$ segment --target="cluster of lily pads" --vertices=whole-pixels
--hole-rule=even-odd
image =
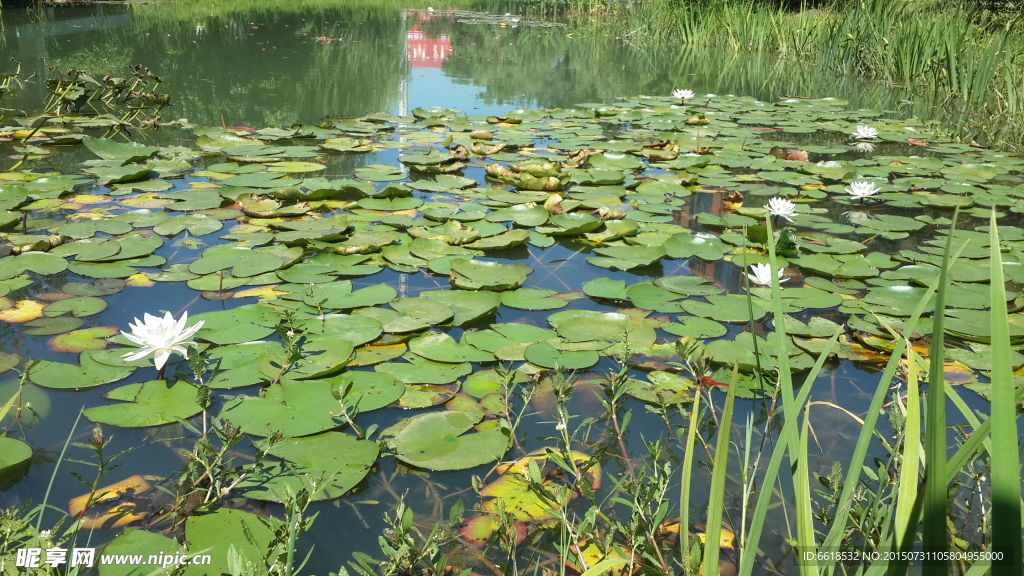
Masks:
[[[24,136],[19,127],[0,128],[0,138],[44,151],[32,166],[0,174],[0,319],[22,338],[47,338],[50,349],[79,356],[32,364],[27,378],[43,388],[82,390],[135,379],[103,393],[107,400],[83,412],[93,422],[122,427],[160,426],[201,412],[200,391],[192,382],[155,380],[152,366],[115,327],[85,321],[105,311],[108,297],[123,290],[160,308],[161,285],[178,282],[207,298],[231,302],[224,310],[190,315],[203,357],[218,368],[209,385],[221,395],[215,414],[255,437],[285,436],[269,453],[278,459],[237,486],[246,497],[280,502],[307,477],[330,479],[315,498],[340,498],[362,479],[382,453],[427,470],[467,469],[505,458],[511,444],[502,387],[548,369],[585,371],[614,356],[634,365],[629,393],[646,402],[678,401],[696,385],[672,368],[679,338],[704,339],[711,363],[753,374],[786,353],[794,370],[809,369],[839,325],[845,327],[834,360],[882,363],[896,343],[888,328],[899,330],[937,273],[953,209],[960,209],[954,245],[966,245],[952,266],[945,325],[949,333],[951,369],[984,393],[977,377],[990,369],[988,312],[989,242],[983,223],[994,206],[1003,222],[1015,225],[1024,206],[1024,159],[938,139],[923,123],[882,119],[879,113],[847,110],[844,101],[795,99],[769,103],[731,96],[641,97],[555,110],[518,110],[501,117],[478,117],[447,109],[416,109],[406,118],[383,114],[281,128],[195,127],[190,145],[158,146],[81,136],[74,117]],[[1001,229],[1013,344],[1023,345],[1024,232],[1010,224]],[[765,246],[769,201],[787,203],[778,239],[784,318],[770,318]],[[340,431],[352,416],[392,406],[420,410],[371,439]],[[69,152],[59,144],[78,141],[95,156],[72,174],[45,169]],[[0,471],[28,460],[19,440],[0,438]],[[793,345],[781,350],[758,329],[783,320]],[[12,370],[22,360],[10,339],[0,354],[0,370]],[[351,175],[324,175],[328,167],[364,154]],[[549,262],[543,250],[557,244],[574,255],[565,262]],[[741,379],[742,395],[755,395],[766,379]]]

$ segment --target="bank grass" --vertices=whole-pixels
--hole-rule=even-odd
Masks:
[[[589,0],[566,2],[568,18],[582,25],[611,26],[624,41],[639,48],[670,45],[718,48],[738,53],[747,52],[788,63],[791,68],[810,63],[818,74],[845,76],[905,89],[915,96],[929,90],[941,96],[940,106],[955,108],[972,116],[960,130],[963,137],[970,129],[995,132],[990,124],[1024,126],[1024,103],[1020,102],[1024,83],[1024,61],[1018,55],[1024,53],[1024,17],[995,14],[974,3],[876,0],[847,0],[816,8],[792,9],[780,2],[753,0],[706,0],[700,3],[663,0],[610,4],[606,11],[595,13]],[[1001,134],[997,140],[1013,144],[1015,137]]]

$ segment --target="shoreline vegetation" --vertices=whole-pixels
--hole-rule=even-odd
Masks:
[[[675,0],[642,0],[635,2],[612,2],[588,0],[548,3],[543,0],[528,4],[541,13],[568,18],[577,25],[594,29],[611,27],[622,40],[640,49],[653,45],[714,48],[778,59],[781,67],[812,63],[821,73],[852,77],[908,90],[908,100],[923,99],[947,111],[944,120],[952,136],[989,145],[1002,145],[1019,150],[1024,139],[1024,8],[1005,2],[972,2],[961,0],[839,0],[813,3],[752,0],[709,0],[685,3]],[[826,96],[821,94],[805,94],[809,97]]]

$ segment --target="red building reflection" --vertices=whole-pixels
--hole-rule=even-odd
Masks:
[[[435,16],[430,13],[414,13],[416,17],[416,22],[407,34],[407,46],[408,60],[411,68],[440,68],[444,59],[451,55],[452,51],[451,37],[447,34],[442,34],[435,38],[428,38],[420,28],[420,24],[431,19]]]

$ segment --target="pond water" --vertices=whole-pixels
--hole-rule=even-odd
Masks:
[[[670,344],[683,335],[738,341],[751,330],[763,337],[772,330],[768,320],[747,325],[745,298],[681,304],[704,295],[745,293],[742,226],[763,224],[759,207],[776,194],[797,198],[801,257],[780,261],[796,291],[786,310],[805,324],[819,317],[844,325],[854,314],[863,344],[851,337],[815,383],[813,399],[864,414],[884,359],[871,313],[888,314],[900,328],[930,275],[953,204],[965,206],[959,226],[983,227],[992,201],[1004,211],[1000,225],[1020,227],[1021,162],[950,142],[918,147],[907,139],[940,140],[926,123],[886,119],[933,116],[927,100],[846,79],[826,78],[807,66],[691,49],[639,50],[607,35],[559,26],[528,26],[512,17],[473,23],[446,12],[327,2],[232,11],[191,9],[172,3],[4,10],[2,52],[22,62],[22,76],[48,77],[50,67],[123,75],[130,64],[143,64],[163,79],[158,91],[172,96],[161,120],[237,129],[131,131],[131,140],[155,146],[205,147],[213,156],[174,152],[186,167],[169,164],[121,188],[96,183],[111,179],[108,165],[74,189],[51,194],[28,219],[28,233],[50,233],[89,212],[118,219],[163,241],[131,263],[154,278],[175,263],[193,271],[149,287],[147,279],[82,264],[117,261],[64,248],[71,265],[49,275],[26,263],[33,283],[11,289],[10,301],[58,302],[68,294],[100,294],[107,305],[75,328],[127,327],[131,319],[161,310],[198,315],[256,303],[238,293],[296,259],[287,248],[318,252],[298,227],[293,240],[264,241],[271,221],[289,215],[345,213],[351,224],[383,234],[457,235],[476,225],[485,238],[530,228],[529,243],[487,250],[484,260],[531,267],[523,288],[547,292],[519,293],[476,320],[431,322],[457,341],[500,323],[555,327],[564,339],[571,331],[547,310],[622,312],[613,322],[618,328],[658,338],[637,348],[629,374],[641,381],[681,360]],[[492,464],[427,474],[383,456],[351,495],[312,505],[320,515],[298,548],[315,550],[303,574],[327,574],[359,552],[381,557],[377,542],[395,495],[405,494],[423,524],[444,518],[456,498],[477,507],[470,477],[486,475]],[[671,408],[664,419],[635,397],[624,403],[634,416],[621,443],[635,462],[626,467],[603,405],[599,378],[615,370],[614,354],[576,335],[562,360],[593,354],[595,362],[582,361],[569,412],[596,421],[576,449],[609,451],[602,461],[606,477],[622,479],[649,457],[643,442],[664,438],[667,458],[678,463],[682,417]],[[484,168],[578,148],[602,148],[586,173],[573,173],[564,209],[626,211],[640,240],[616,252],[618,235],[584,241],[584,232],[614,230],[594,216],[579,231],[542,208],[547,192],[520,204],[501,194],[515,177],[487,179]],[[152,379],[152,368],[140,368],[125,381],[72,391],[67,383],[31,388],[41,419],[20,431],[36,453],[27,477],[0,493],[0,506],[18,506],[42,498],[78,410],[115,403],[101,395],[127,383]],[[432,249],[383,257],[368,248],[323,262],[364,292],[366,307],[448,290],[455,252]],[[167,479],[179,469],[195,435],[176,423],[152,427],[103,427],[120,466],[103,479],[112,482],[137,474]],[[351,182],[329,202],[290,214],[275,202],[246,204],[238,195],[281,189],[262,167],[281,158],[318,164],[310,175]],[[443,178],[426,149],[442,150],[446,134],[467,145],[469,128],[492,131],[509,149],[477,156],[457,173],[473,182]],[[525,409],[508,460],[553,442],[557,412],[554,394],[542,387]],[[80,357],[55,344],[50,326],[31,332],[17,322],[0,323],[0,352],[76,365]],[[821,405],[814,421],[823,475],[835,461],[846,462],[860,426],[844,413]],[[959,365],[949,371],[985,392],[985,335],[970,330],[975,315],[955,316]],[[206,249],[235,241],[277,263],[249,276],[226,277]],[[56,507],[88,490],[67,478],[73,471],[91,480],[90,453],[73,447],[49,495]],[[967,252],[952,305],[974,314],[980,290],[985,253]],[[168,233],[131,209],[191,214],[225,222],[224,229]],[[78,173],[96,156],[84,146],[63,147],[23,168]],[[335,283],[329,293],[284,298],[299,316],[320,305],[347,312],[364,306],[328,304],[348,293]],[[761,548],[773,562],[791,562],[784,539],[786,518],[771,517]],[[36,112],[49,93],[37,79],[0,102],[5,107]],[[842,192],[853,174],[882,183],[883,202],[853,203]],[[216,387],[210,414],[237,409],[236,394],[258,394],[255,382]],[[385,429],[410,417],[410,410],[390,406],[359,416],[359,426]],[[247,316],[260,334],[253,338],[205,336],[207,341],[228,346],[263,338],[278,342],[286,329]],[[275,146],[315,146],[343,137],[333,150],[256,150],[247,129],[280,128],[257,135]],[[668,245],[673,225],[705,234],[651,258],[637,247]],[[703,131],[669,94],[678,87],[696,91],[689,103],[713,122]],[[725,501],[733,525],[739,524],[741,464],[735,462]],[[636,142],[655,143],[673,131],[683,154],[665,160]],[[293,287],[334,280],[311,268],[272,280]],[[117,290],[73,292],[66,284],[106,278],[129,280]],[[869,150],[854,145],[851,128],[870,122],[884,129]],[[694,519],[704,514],[710,475],[702,467],[693,487]],[[764,419],[767,401],[742,400],[735,422]],[[754,357],[747,349],[720,347],[713,354],[718,365]],[[410,391],[405,406],[419,406],[451,389]],[[517,270],[469,271],[465,288]],[[828,330],[804,324],[805,348],[813,351]],[[116,228],[79,231],[75,238],[114,238],[127,232]],[[723,207],[734,189],[748,195],[744,208],[734,215]],[[280,516],[280,506],[250,501],[247,510]],[[704,277],[706,284],[665,285],[663,278]],[[72,434],[81,443],[94,434],[84,417]],[[0,375],[0,401],[6,401],[16,376]],[[206,196],[220,184],[235,190],[210,205]],[[810,162],[789,161],[781,149],[808,151]],[[968,405],[987,412],[985,399],[964,389]],[[539,349],[506,353],[509,359],[523,354],[546,367]],[[506,218],[473,216],[502,209],[521,206]],[[794,347],[793,361],[803,370],[811,356]],[[109,541],[119,530],[97,530],[93,542]],[[1006,239],[1016,251],[1024,238],[1007,228]],[[286,177],[302,178],[304,166],[286,166]],[[721,147],[717,155],[685,154],[711,146]],[[481,7],[501,15],[513,5],[495,4]],[[767,262],[749,243],[748,262]],[[228,332],[227,316],[205,317]],[[548,117],[525,110],[567,108]],[[387,113],[365,123],[346,118]],[[231,290],[237,298],[219,299],[215,293]],[[327,118],[323,134],[309,128]],[[104,361],[117,365],[118,347]],[[724,367],[711,377],[728,380]],[[869,249],[874,260],[854,255]],[[1006,295],[1019,308],[1020,294]]]

